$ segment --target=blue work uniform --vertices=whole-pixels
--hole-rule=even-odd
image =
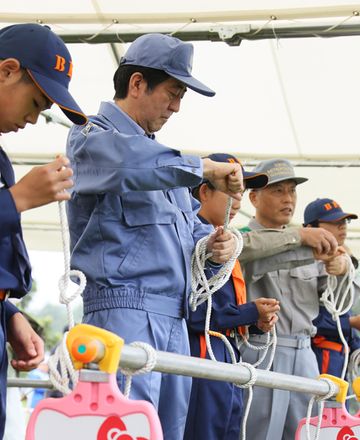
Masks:
[[[67,153],[74,171],[75,184],[71,199],[68,204],[68,214],[72,253],[71,264],[73,268],[83,271],[88,279],[83,295],[84,305],[84,322],[107,329],[119,335],[128,343],[141,340],[159,350],[189,355],[188,335],[184,318],[188,313],[188,296],[191,286],[190,260],[196,241],[211,231],[211,227],[201,224],[196,214],[200,204],[189,194],[188,187],[199,185],[202,178],[202,161],[194,156],[186,156],[157,142],[153,137],[148,137],[142,128],[115,104],[111,102],[101,103],[98,115],[90,118],[90,122],[84,127],[73,127],[69,133]],[[183,436],[191,385],[191,378],[154,373],[134,377],[130,397],[150,401],[158,410],[164,433],[164,438],[178,440]],[[119,385],[123,387],[123,377],[119,374]]]
[[[339,335],[336,322],[332,318],[331,314],[327,311],[325,307],[321,306],[320,308],[318,317],[312,322],[317,328],[316,336],[312,340],[312,348],[316,356],[321,374],[330,374],[339,377],[341,377],[343,367],[345,359],[344,347]],[[351,315],[349,312],[339,317],[344,337],[349,347],[349,352],[350,354],[357,349],[360,348],[360,339],[356,334],[353,328],[351,328],[349,319]]]
[[[240,430],[243,406],[243,390],[231,383],[197,378],[193,378],[191,395],[185,431],[184,440],[217,440],[221,439],[236,440],[240,439]],[[240,358],[240,354],[235,343],[234,334],[239,326],[255,324],[259,317],[255,303],[240,303],[239,297],[246,298],[245,284],[241,272],[240,265],[238,261],[232,275],[225,285],[212,296],[212,308],[210,330],[227,335],[238,362]],[[197,306],[196,312],[190,312],[187,322],[189,333],[191,355],[204,358],[210,358],[207,352],[204,333],[207,302]],[[230,354],[223,341],[217,337],[211,337],[211,345],[216,359],[221,362],[232,363]],[[206,271],[208,277],[212,276],[210,267]],[[205,224],[206,220],[199,216]]]
[[[14,185],[14,174],[12,166],[4,150],[0,146],[0,259],[0,290],[8,292],[10,297],[15,297],[19,298],[26,294],[31,288],[31,269],[25,245],[22,236],[20,220],[20,216],[17,211],[13,198],[8,188]],[[0,318],[1,322],[0,333],[0,438],[2,438],[4,433],[6,410],[6,398],[7,376],[8,361],[6,347],[6,342],[7,338],[6,331],[7,322],[19,310],[5,298],[0,301]]]

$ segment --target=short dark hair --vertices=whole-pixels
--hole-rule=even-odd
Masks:
[[[133,65],[120,65],[116,71],[113,78],[115,93],[114,99],[126,99],[128,92],[129,81],[131,77],[135,72],[139,72],[143,75],[144,79],[147,83],[148,90],[153,90],[156,86],[170,78],[168,74],[161,70],[141,66]]]
[[[304,223],[303,225],[304,227],[309,226],[316,228],[320,227],[319,226],[319,220],[314,220],[314,221],[307,224]]]
[[[211,191],[215,191],[216,189],[212,184],[210,181],[207,181],[203,182],[199,185],[191,189],[192,196],[198,200],[200,202],[201,202],[200,197],[200,187],[205,184]]]

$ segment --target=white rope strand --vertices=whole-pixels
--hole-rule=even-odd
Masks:
[[[70,270],[70,249],[68,225],[66,216],[65,201],[59,203],[59,211],[64,260],[64,273],[61,277],[58,284],[60,293],[59,298],[60,303],[65,304],[67,312],[69,330],[74,326],[74,320],[71,303],[77,296],[81,295],[85,288],[86,284],[86,277],[81,271],[75,270]],[[55,388],[65,394],[69,394],[72,391],[69,385],[71,380],[74,387],[78,380],[78,373],[74,368],[66,345],[67,331],[63,336],[62,342],[59,344],[54,353],[49,359],[49,377]],[[78,288],[71,294],[67,294],[70,286],[71,277],[77,277],[79,281]]]
[[[147,355],[147,359],[145,365],[140,368],[136,370],[130,369],[120,368],[121,373],[126,377],[124,392],[124,397],[129,397],[130,393],[132,380],[132,376],[151,372],[156,364],[157,358],[157,354],[155,349],[150,345],[144,342],[136,341],[128,345],[135,347],[138,347],[144,349]]]
[[[341,327],[340,316],[348,312],[352,307],[354,300],[354,287],[353,283],[356,275],[354,266],[349,255],[345,254],[344,256],[347,260],[347,264],[348,268],[346,273],[338,285],[337,276],[329,275],[327,281],[327,288],[321,297],[321,301],[326,309],[331,315],[333,320],[336,321],[338,332],[341,340],[344,346],[345,357],[341,377],[341,379],[344,379],[346,374],[349,356],[349,348]]]
[[[323,381],[328,383],[329,387],[329,392],[324,396],[313,396],[310,400],[308,407],[306,419],[306,434],[307,440],[318,440],[319,438],[321,426],[323,412],[324,406],[324,401],[332,397],[336,394],[336,388],[334,382],[326,378],[320,378],[319,380]],[[318,413],[318,421],[317,425],[314,439],[311,439],[310,430],[310,421],[313,405],[315,401],[317,401],[319,410]]]

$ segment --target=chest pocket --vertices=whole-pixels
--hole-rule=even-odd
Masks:
[[[119,257],[121,261],[118,270],[121,276],[126,277],[134,277],[143,264],[144,260],[148,261],[149,254],[148,249],[152,248],[155,253],[155,248],[157,240],[157,225],[162,225],[168,227],[175,223],[177,216],[176,209],[166,198],[162,191],[153,191],[151,192],[133,192],[125,194],[121,198],[123,213],[123,221],[128,228],[126,230],[126,240],[124,239]]]
[[[300,280],[309,281],[317,278],[319,274],[318,270],[316,266],[317,265],[312,264],[312,265],[298,267],[290,270],[290,276],[293,278],[299,279]]]
[[[123,215],[125,224],[130,227],[143,226],[157,224],[173,224],[176,220],[176,212],[174,208],[168,200],[166,200],[164,193],[161,191],[149,191],[145,192],[130,192],[122,196]]]

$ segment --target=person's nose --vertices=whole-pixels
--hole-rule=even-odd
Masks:
[[[179,112],[181,103],[181,97],[179,96],[177,97],[176,97],[170,101],[169,110],[176,113]]]

